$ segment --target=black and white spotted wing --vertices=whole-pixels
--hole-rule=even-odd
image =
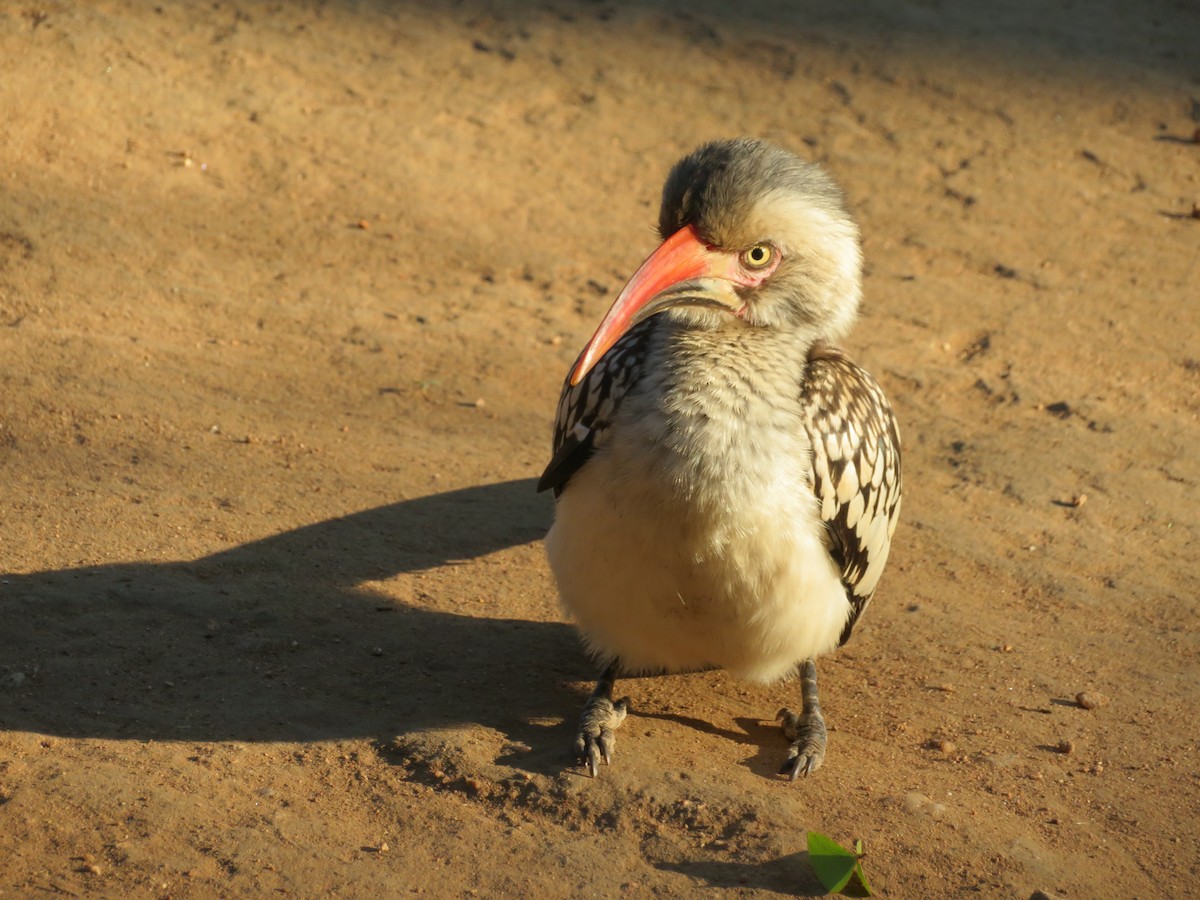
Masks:
[[[623,399],[641,377],[649,336],[655,322],[652,318],[634,327],[613,346],[576,386],[571,386],[568,377],[561,392],[556,416],[552,458],[538,482],[538,493],[552,488],[557,498],[570,478],[576,473],[603,441]]]
[[[811,353],[802,396],[805,425],[812,444],[814,490],[820,502],[820,514],[829,532],[831,552],[839,565],[852,609],[839,643],[848,641],[852,628],[869,603],[883,571],[900,511],[902,486],[900,442],[897,425],[889,403],[873,378],[839,351],[822,346]]]

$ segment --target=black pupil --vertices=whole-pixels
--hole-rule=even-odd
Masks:
[[[757,263],[763,262],[766,256],[765,248],[759,247],[754,247],[751,252],[751,258],[752,262]]]

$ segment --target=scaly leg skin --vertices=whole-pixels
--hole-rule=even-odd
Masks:
[[[801,664],[802,694],[802,713],[798,715],[786,708],[781,709],[776,718],[781,721],[785,736],[792,741],[787,757],[778,774],[787,776],[793,782],[802,774],[806,776],[816,771],[823,762],[827,743],[827,732],[819,703],[815,663],[811,658]]]
[[[597,777],[601,758],[605,764],[610,764],[615,742],[613,731],[624,721],[629,707],[629,698],[625,697],[613,703],[612,696],[619,663],[614,660],[602,673],[592,694],[584,708],[574,746],[575,754],[587,767],[592,778]]]

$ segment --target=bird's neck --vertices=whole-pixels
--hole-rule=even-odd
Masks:
[[[735,506],[768,490],[779,477],[801,481],[808,465],[800,399],[808,352],[814,340],[806,335],[737,326],[733,331],[707,331],[679,328],[666,323],[654,334],[644,377],[622,410],[625,422],[613,449],[630,471],[641,469],[665,502],[683,501],[687,510]]]
[[[794,414],[810,351],[818,339],[816,333],[800,329],[778,329],[756,328],[733,321],[728,327],[710,330],[685,328],[666,322],[657,351],[662,354],[662,373],[671,383],[663,386],[674,388],[667,395],[693,397],[710,415],[723,407],[743,413],[766,403],[759,412],[768,413],[771,403],[789,415]]]

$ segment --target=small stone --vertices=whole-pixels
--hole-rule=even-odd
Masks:
[[[1090,691],[1084,691],[1076,694],[1075,698],[1078,705],[1084,709],[1091,710],[1099,708],[1108,704],[1108,698],[1104,695],[1098,692]]]
[[[371,652],[374,657],[380,657],[384,654],[384,650],[380,647],[374,647]]]
[[[378,852],[385,853],[389,851],[389,845],[385,842],[381,842],[378,848]]]
[[[903,807],[907,812],[915,814],[920,813],[928,815],[934,819],[941,819],[946,811],[946,807],[942,804],[936,802],[927,796],[918,792],[911,792],[903,797],[902,802]]]
[[[931,748],[947,755],[953,753],[956,749],[956,745],[951,740],[940,739],[931,742]]]
[[[474,401],[474,407],[477,409],[481,409],[486,406],[486,402],[483,398],[479,398]]]
[[[1074,752],[1076,748],[1074,742],[1070,740],[1065,739],[1059,741],[1053,748],[1055,752],[1066,755]]]

